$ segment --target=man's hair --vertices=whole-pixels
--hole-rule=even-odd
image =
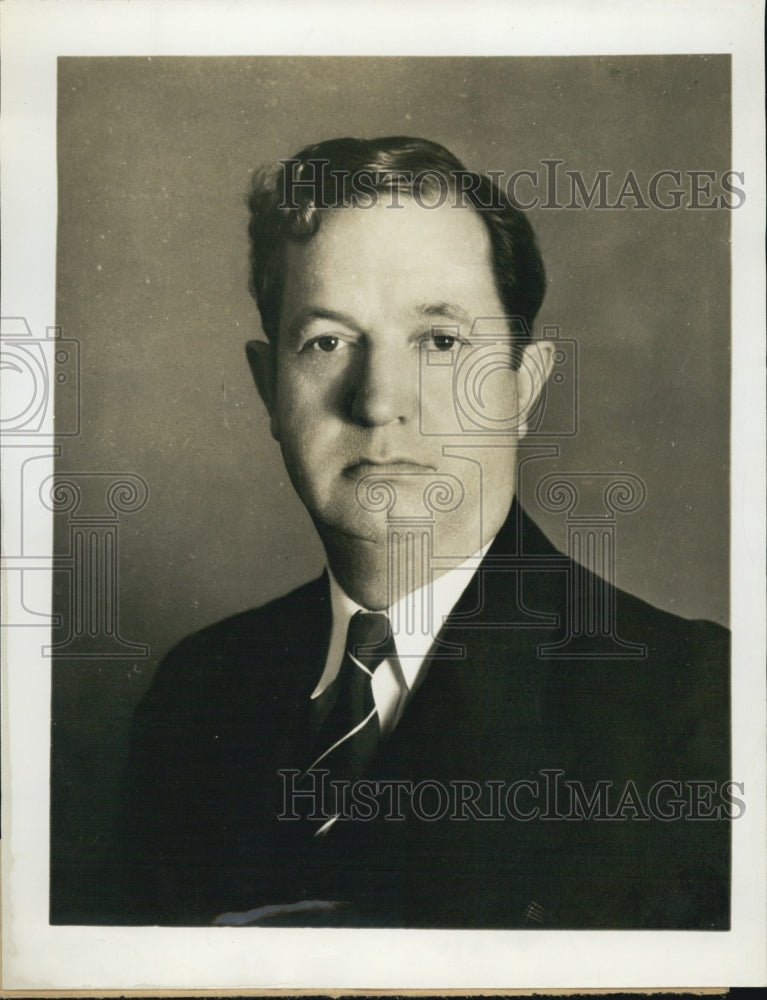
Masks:
[[[445,203],[471,205],[481,217],[490,237],[492,264],[497,289],[508,318],[515,320],[512,328],[518,346],[530,339],[533,322],[545,294],[545,273],[533,230],[523,211],[487,175],[471,172],[445,147],[424,139],[397,136],[374,139],[339,138],[307,146],[290,159],[280,161],[280,170],[256,170],[249,197],[251,258],[251,290],[257,302],[265,335],[276,343],[284,286],[286,242],[307,242],[319,229],[322,209],[346,207],[370,208],[383,194],[394,200],[401,193],[427,208]]]

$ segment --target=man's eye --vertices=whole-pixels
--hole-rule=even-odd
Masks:
[[[434,333],[432,336],[432,341],[435,348],[440,351],[449,351],[459,342],[457,337],[449,334],[441,333]]]
[[[310,344],[310,347],[323,352],[328,353],[335,351],[341,344],[340,338],[332,335],[324,335],[314,339]]]

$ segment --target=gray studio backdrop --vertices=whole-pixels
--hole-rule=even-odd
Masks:
[[[322,567],[322,553],[308,518],[292,491],[245,364],[244,342],[261,334],[257,310],[248,293],[246,192],[251,171],[325,137],[401,134],[429,137],[450,147],[472,170],[537,171],[540,199],[567,205],[571,199],[565,171],[578,172],[590,188],[600,170],[609,172],[609,204],[632,170],[646,201],[649,181],[662,170],[682,171],[683,206],[668,211],[625,196],[623,209],[541,207],[529,210],[548,270],[549,289],[535,332],[554,326],[569,345],[560,386],[553,387],[540,433],[551,454],[527,464],[521,491],[528,510],[558,545],[567,546],[567,515],[541,509],[534,494],[542,476],[576,472],[633,474],[647,487],[642,508],[615,518],[617,584],[683,616],[728,620],[729,210],[690,208],[692,181],[685,171],[711,171],[715,181],[692,199],[703,205],[722,192],[719,180],[730,164],[729,59],[718,55],[608,58],[67,58],[59,63],[59,184],[57,325],[79,345],[79,377],[60,386],[56,412],[71,414],[75,381],[79,390],[80,433],[63,439],[57,471],[98,491],[121,476],[148,488],[146,503],[126,497],[108,526],[116,556],[115,629],[126,644],[101,657],[97,634],[88,648],[70,643],[53,665],[53,856],[59,892],[87,903],[87,883],[78,869],[108,824],[130,716],[160,656],[183,635],[222,616],[259,604],[308,579]],[[65,619],[55,637],[67,642],[75,581],[67,560],[56,578],[56,609]],[[56,550],[71,556],[72,514],[56,515]],[[544,160],[557,160],[562,188],[551,197]],[[599,512],[600,487],[588,485],[586,503]],[[524,178],[516,190],[525,201],[535,193]],[[668,204],[673,183],[667,177],[658,189]]]

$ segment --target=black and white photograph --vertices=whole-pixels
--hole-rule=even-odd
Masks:
[[[109,44],[60,47],[46,62],[49,121],[46,296],[27,309],[22,252],[4,269],[3,376],[12,393],[3,417],[4,492],[15,482],[4,549],[6,652],[3,839],[18,943],[11,965],[24,984],[112,988],[684,985],[710,985],[759,975],[763,817],[763,611],[757,600],[764,525],[749,523],[762,487],[758,386],[764,322],[747,289],[764,288],[757,244],[763,153],[744,143],[742,46],[672,45],[571,46],[555,48],[460,49],[444,33],[433,49],[287,47],[275,26],[271,42],[188,44],[162,33],[154,48]],[[32,809],[16,782],[26,780],[35,804],[34,861],[15,861]],[[44,961],[21,947],[40,919],[52,946]],[[739,3],[739,35],[762,16]],[[138,4],[146,24],[172,4]]]

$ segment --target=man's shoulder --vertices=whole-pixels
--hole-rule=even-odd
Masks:
[[[621,640],[645,649],[640,655],[648,660],[670,664],[677,671],[693,668],[699,675],[707,669],[720,669],[729,665],[730,633],[726,627],[716,622],[700,618],[689,619],[669,610],[659,608],[632,594],[617,588],[611,588],[614,599],[612,621],[615,635]]]
[[[274,641],[282,642],[288,635],[313,626],[329,614],[329,592],[326,577],[323,575],[299,587],[260,606],[242,611],[208,625],[185,637],[173,647],[166,658],[199,650],[215,649],[227,644],[256,643],[261,647]]]
[[[583,570],[573,576],[585,590],[575,595],[574,602],[584,613],[580,621],[570,606],[560,625],[559,639],[542,651],[551,693],[560,710],[552,714],[552,725],[574,735],[598,731],[600,767],[603,753],[617,762],[624,759],[628,747],[632,767],[639,772],[646,765],[651,770],[675,765],[685,774],[696,767],[714,776],[727,777],[730,722],[730,631],[718,623],[702,619],[690,619],[660,608]]]
[[[555,623],[530,630],[535,661],[561,696],[569,714],[574,717],[576,704],[584,717],[602,706],[605,719],[611,717],[624,726],[649,725],[653,719],[659,724],[684,726],[683,717],[723,730],[727,727],[730,678],[730,631],[722,625],[705,619],[691,619],[658,607],[599,576],[553,546],[533,520],[521,514],[521,551],[545,558],[531,565],[521,586],[522,606]]]
[[[322,576],[260,606],[240,612],[208,625],[178,641],[161,660],[150,687],[148,702],[163,703],[171,699],[181,710],[185,701],[191,706],[215,697],[219,692],[255,689],[264,685],[275,685],[275,670],[290,663],[293,678],[299,680],[304,665],[315,660],[314,653],[326,644],[330,620],[329,595],[326,577]]]
[[[526,555],[546,557],[526,571],[523,590],[525,599],[537,610],[557,615],[563,619],[563,623],[582,636],[585,647],[598,645],[599,635],[618,636],[630,643],[646,646],[648,653],[664,651],[675,656],[682,648],[694,646],[709,647],[719,652],[729,647],[729,630],[720,624],[705,619],[689,619],[671,610],[665,610],[637,596],[594,572],[554,546],[537,524],[523,511],[519,511],[519,548],[523,562]],[[509,543],[505,538],[501,538],[501,549]]]
[[[639,688],[652,684],[660,695],[665,689],[672,703],[678,703],[683,690],[691,697],[694,692],[726,694],[729,685],[730,633],[722,624],[706,619],[685,617],[670,610],[661,608],[580,568],[573,576],[583,590],[570,596],[570,612],[574,605],[582,608],[580,636],[571,646],[575,655],[580,647],[584,653],[584,659],[592,664],[602,658],[615,667],[621,664],[623,674],[633,675]],[[614,670],[607,669],[604,674],[612,687],[614,680]]]

